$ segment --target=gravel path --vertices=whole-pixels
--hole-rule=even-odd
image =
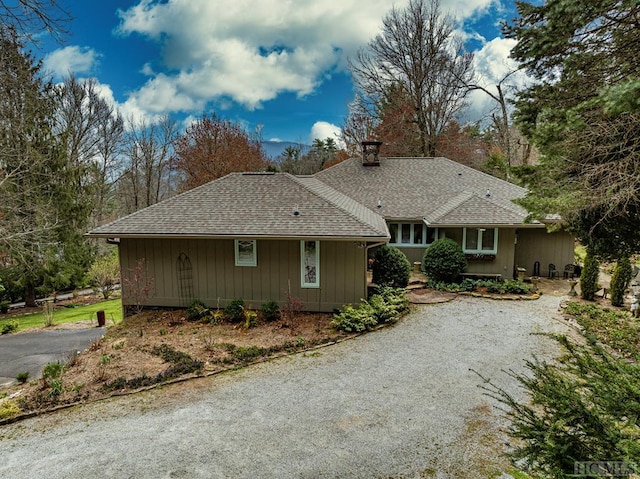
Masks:
[[[516,391],[516,385],[501,369],[522,370],[523,360],[534,354],[551,355],[555,350],[550,340],[529,333],[561,328],[555,319],[560,297],[544,296],[536,301],[490,301],[466,297],[438,305],[421,306],[397,325],[331,347],[262,364],[227,374],[73,409],[0,428],[0,477],[15,478],[238,478],[357,478],[418,477],[427,470],[439,477],[451,477],[437,470],[443,454],[458,458],[455,446],[471,410],[490,401],[477,386],[481,381],[469,368],[493,379],[508,390]]]

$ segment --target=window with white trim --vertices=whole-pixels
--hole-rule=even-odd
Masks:
[[[318,288],[320,285],[320,266],[319,249],[320,242],[314,240],[310,241],[304,240],[301,243],[301,286],[304,288]]]
[[[438,232],[437,228],[430,228],[425,224],[421,222],[419,223],[389,223],[388,226],[391,238],[388,245],[403,247],[426,247],[435,241],[438,237]]]
[[[253,267],[257,266],[257,253],[256,240],[235,240],[235,266],[248,266]]]
[[[464,253],[475,254],[483,253],[486,254],[497,254],[498,236],[498,228],[463,228],[463,249]]]

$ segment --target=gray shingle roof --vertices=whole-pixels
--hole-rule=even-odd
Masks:
[[[89,236],[112,237],[176,236],[193,237],[217,237],[332,238],[385,240],[389,234],[383,218],[339,192],[311,177],[298,178],[288,174],[251,174],[235,173],[206,184],[92,230]],[[297,206],[298,216],[293,214]]]
[[[318,179],[388,219],[424,219],[435,226],[460,225],[514,225],[523,223],[527,215],[526,210],[513,203],[513,199],[523,197],[527,190],[445,158],[381,158],[379,166],[362,166],[360,158],[353,158],[314,175]],[[376,207],[379,201],[383,207]]]

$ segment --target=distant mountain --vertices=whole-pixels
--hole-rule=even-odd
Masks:
[[[278,141],[262,141],[261,143],[263,150],[268,158],[275,162],[279,162],[281,155],[287,147],[302,148],[301,154],[305,154],[312,148],[308,145],[294,142]]]

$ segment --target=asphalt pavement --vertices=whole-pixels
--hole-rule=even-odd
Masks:
[[[0,336],[0,387],[13,383],[18,373],[29,372],[29,379],[35,379],[41,376],[43,367],[49,363],[57,361],[66,361],[72,355],[87,348],[91,343],[105,334],[106,328],[98,328],[94,327],[85,329],[57,330],[29,333],[9,334]]]

